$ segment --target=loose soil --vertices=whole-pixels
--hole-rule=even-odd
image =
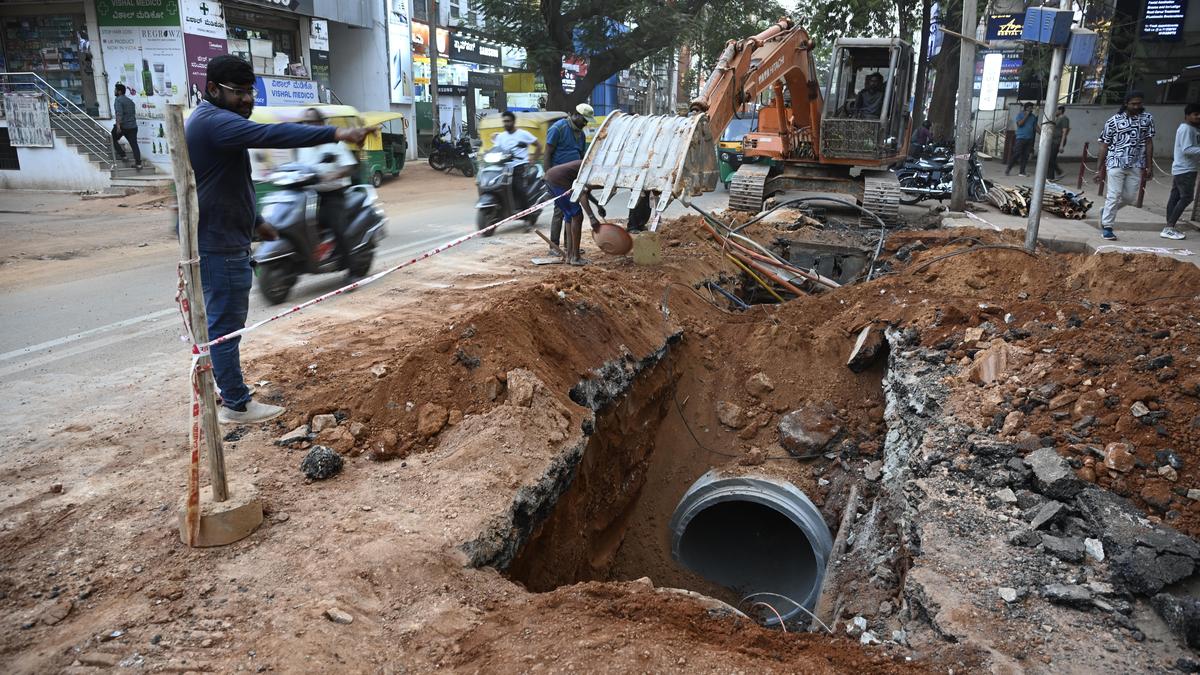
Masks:
[[[676,567],[665,550],[665,521],[690,482],[710,468],[788,478],[811,497],[835,530],[849,486],[880,455],[883,439],[882,362],[859,374],[844,365],[856,335],[867,324],[915,329],[922,344],[954,346],[951,358],[969,360],[998,333],[1032,354],[990,387],[961,383],[961,413],[990,426],[1010,407],[1028,409],[1021,431],[1053,437],[1061,451],[1080,459],[1079,474],[1127,493],[1153,516],[1194,534],[1200,507],[1174,490],[1197,486],[1195,358],[1200,274],[1190,265],[1148,256],[1085,256],[991,248],[938,259],[975,245],[1018,245],[1017,236],[968,230],[897,233],[886,243],[889,254],[920,239],[927,248],[872,282],[737,313],[697,284],[708,278],[737,278],[714,244],[698,236],[695,218],[664,224],[664,263],[651,268],[612,258],[582,269],[526,266],[542,245],[514,247],[510,260],[448,274],[448,287],[424,293],[378,291],[359,300],[366,309],[346,322],[303,320],[268,348],[249,348],[246,358],[262,397],[288,404],[288,416],[262,429],[241,429],[227,444],[231,472],[254,480],[267,505],[267,523],[248,539],[223,549],[191,550],[179,544],[173,513],[184,486],[182,442],[160,445],[164,422],[69,426],[29,442],[5,476],[6,497],[0,510],[0,603],[6,617],[0,656],[9,672],[77,671],[118,663],[155,670],[356,672],[524,670],[878,672],[977,668],[987,661],[969,645],[940,644],[917,652],[895,645],[865,647],[844,638],[766,630],[716,604],[664,588],[676,586],[720,594]],[[305,482],[297,468],[305,448],[280,448],[272,440],[322,413],[337,413],[342,423],[314,439],[347,455],[346,469],[328,482]],[[817,406],[842,428],[825,456],[797,462],[779,446],[776,426],[783,413]],[[1029,393],[1051,379],[1063,390],[1098,396],[1087,438],[1069,438],[1076,415],[1061,419]],[[1128,440],[1144,466],[1118,476],[1098,470],[1087,446]],[[609,379],[623,367],[633,394],[581,405],[578,384]],[[1153,466],[1158,443],[1169,444],[1184,463],[1172,482]],[[1133,400],[1167,413],[1151,425],[1127,421]],[[89,489],[89,475],[115,475],[102,493]],[[1162,507],[1145,491],[1166,481],[1169,495]],[[777,232],[761,223],[746,232],[764,242]],[[349,625],[324,618],[334,606],[354,617]],[[749,382],[761,373],[773,384],[767,392]],[[92,463],[73,461],[72,448],[85,448]],[[1169,366],[1141,368],[1170,354]],[[33,462],[33,450],[57,449]]]

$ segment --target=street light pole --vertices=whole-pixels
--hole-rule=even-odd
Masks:
[[[1025,243],[1026,250],[1033,252],[1036,247],[1042,209],[1042,203],[1053,141],[1054,113],[1057,107],[1061,78],[1065,63],[1066,45],[1054,47],[1047,88],[1046,97],[1042,113],[1042,132],[1039,140],[1037,161],[1032,193],[1030,198]],[[1070,0],[1060,0],[1060,8],[1070,10]]]
[[[976,0],[964,0],[962,12],[957,106],[955,120],[956,127],[951,208],[956,211],[965,211],[968,192],[970,146],[972,142],[972,124],[970,123],[975,65],[976,48],[973,41],[977,31]]]

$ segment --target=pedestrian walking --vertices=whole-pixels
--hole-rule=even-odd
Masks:
[[[118,159],[125,162],[126,154],[119,141],[123,136],[130,145],[134,161],[134,167],[139,170],[142,168],[141,154],[137,139],[138,129],[136,115],[136,107],[132,100],[126,96],[126,87],[118,82],[114,87],[114,125],[112,131],[112,140],[115,153]]]
[[[588,124],[595,121],[593,107],[581,102],[567,118],[557,121],[547,132],[544,166],[547,173],[555,166],[577,160],[582,160],[586,151],[587,143],[584,130]],[[559,246],[564,214],[556,202],[551,224],[551,241],[555,246]]]
[[[1059,105],[1056,110],[1052,135],[1051,152],[1049,164],[1052,177],[1056,179],[1061,178],[1065,173],[1058,165],[1057,160],[1060,152],[1065,148],[1070,129],[1070,121],[1066,114],[1066,107]]]
[[[1025,103],[1022,110],[1015,118],[1015,143],[1005,172],[1006,176],[1010,175],[1013,167],[1019,163],[1019,176],[1025,177],[1028,160],[1033,146],[1037,125],[1033,103]]]
[[[186,142],[196,180],[199,211],[198,234],[201,275],[208,320],[209,339],[216,339],[245,327],[253,276],[250,254],[251,238],[256,229],[262,239],[276,240],[278,233],[256,213],[248,148],[300,148],[341,141],[361,143],[370,130],[289,124],[263,125],[248,120],[255,103],[254,73],[250,63],[230,54],[217,57],[208,62],[204,102],[195,108],[186,125]],[[244,381],[240,363],[240,337],[210,348],[213,373],[223,401],[218,416],[224,423],[251,423],[267,421],[283,413],[284,408],[254,401]]]
[[[1107,240],[1117,240],[1113,229],[1119,209],[1126,205],[1135,202],[1143,179],[1148,180],[1153,177],[1153,139],[1156,133],[1152,115],[1144,110],[1142,93],[1134,91],[1127,94],[1124,104],[1119,112],[1107,120],[1099,137],[1101,148],[1098,162],[1099,168],[1096,178],[1097,182],[1105,185],[1105,203],[1101,213],[1102,237]]]
[[[1185,235],[1178,231],[1176,227],[1184,211],[1193,201],[1198,172],[1200,172],[1200,103],[1190,103],[1185,108],[1184,122],[1177,129],[1173,151],[1172,176],[1172,187],[1167,204],[1166,225],[1159,236],[1169,239],[1184,239]]]

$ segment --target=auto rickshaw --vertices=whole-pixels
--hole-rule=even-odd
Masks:
[[[566,113],[555,111],[539,111],[535,112],[515,112],[516,117],[515,121],[517,129],[524,129],[536,137],[540,147],[544,150],[546,143],[546,136],[550,127],[557,121],[566,117]],[[504,129],[501,114],[495,113],[483,117],[476,126],[482,143],[480,151],[481,156],[494,146],[493,136]]]
[[[382,183],[384,175],[398,176],[404,166],[408,145],[408,122],[402,114],[393,112],[362,112],[361,118],[366,126],[379,126],[380,130],[367,137],[364,141],[360,155],[362,172],[361,181],[379,187]]]
[[[731,182],[732,176],[742,164],[770,160],[766,158],[756,157],[746,158],[743,154],[742,140],[745,135],[757,131],[758,116],[756,112],[744,112],[738,114],[729,122],[718,143],[719,176],[727,191]]]
[[[355,183],[369,183],[378,188],[384,174],[397,176],[403,167],[407,148],[407,122],[400,113],[384,112],[360,112],[352,106],[322,104],[309,106],[268,106],[256,107],[249,118],[253,121],[266,124],[303,122],[308,110],[314,108],[320,112],[328,125],[344,128],[381,125],[381,129],[367,137],[362,145],[348,144],[359,160],[360,170]],[[295,149],[255,149],[250,152],[252,173],[255,185],[256,199],[275,191],[275,187],[267,178],[278,166],[295,160]]]

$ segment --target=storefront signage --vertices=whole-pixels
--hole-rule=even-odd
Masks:
[[[996,109],[1003,59],[1003,54],[994,52],[987,54],[984,58],[979,99],[979,111],[992,111]]]
[[[392,0],[388,18],[389,79],[390,87],[390,99],[392,103],[405,104],[412,103],[414,99],[413,76],[413,49],[410,17],[407,0]]]
[[[1025,12],[1015,13],[992,14],[988,18],[986,40],[1020,40],[1025,18]]]
[[[942,47],[944,34],[940,28],[942,19],[941,16],[940,3],[934,3],[931,9],[930,28],[930,33],[928,39],[928,50],[927,57],[931,58],[940,53]]]
[[[504,91],[504,76],[500,73],[489,73],[476,71],[472,71],[467,73],[467,81],[470,88],[492,91]]]
[[[328,24],[326,20],[320,19],[312,19],[310,22],[310,49],[324,51],[329,51]]]
[[[181,5],[188,76],[188,104],[193,107],[202,102],[206,86],[208,62],[213,58],[228,53],[227,30],[222,7],[218,2],[206,0],[184,0]]]
[[[44,95],[14,94],[5,94],[3,98],[4,115],[8,122],[8,133],[10,145],[14,147],[54,147],[54,137],[50,122],[48,101]]]
[[[428,56],[429,35],[430,33],[428,24],[414,21],[411,24],[411,33],[412,53],[417,56]],[[443,28],[438,28],[437,33],[438,42],[437,49],[440,58],[444,58],[449,54],[450,32]]]
[[[165,113],[167,103],[187,103],[191,90],[190,71],[185,53],[185,34],[178,0],[99,0],[96,4],[100,35],[100,43],[109,84],[123,83],[135,106],[139,128],[138,141],[143,157],[157,164],[164,165],[170,162],[168,145],[165,136]]]
[[[997,95],[1007,95],[1018,91],[1020,80],[1019,76],[1023,61],[1023,55],[1021,51],[1007,51],[981,50],[978,55],[983,58],[976,61],[974,85],[974,91],[981,91],[984,74],[984,66],[989,55],[999,53],[1002,57],[1000,64],[999,81],[997,87]]]
[[[1145,0],[1144,12],[1140,35],[1144,39],[1167,41],[1176,41],[1181,39],[1186,15],[1187,0]]]
[[[182,0],[181,5],[184,33],[223,40],[227,39],[227,29],[224,17],[223,8],[219,2],[206,0]]]
[[[467,87],[461,85],[443,84],[439,84],[437,88],[439,96],[465,97],[467,94]]]
[[[582,79],[587,75],[588,67],[588,63],[585,57],[577,55],[567,55],[562,57],[562,82],[563,90],[568,93],[574,91],[577,80]]]
[[[255,103],[260,106],[310,105],[319,103],[319,93],[317,83],[311,80],[282,78],[265,76],[256,76],[255,81],[256,96]]]
[[[460,31],[456,31],[451,34],[449,56],[450,60],[455,60],[497,66],[501,66],[501,50],[500,45],[480,38],[473,34]]]
[[[313,0],[239,0],[243,3],[277,9],[288,10],[310,16],[314,13]]]
[[[180,26],[179,0],[96,0],[95,4],[96,8],[97,22],[99,26]]]

